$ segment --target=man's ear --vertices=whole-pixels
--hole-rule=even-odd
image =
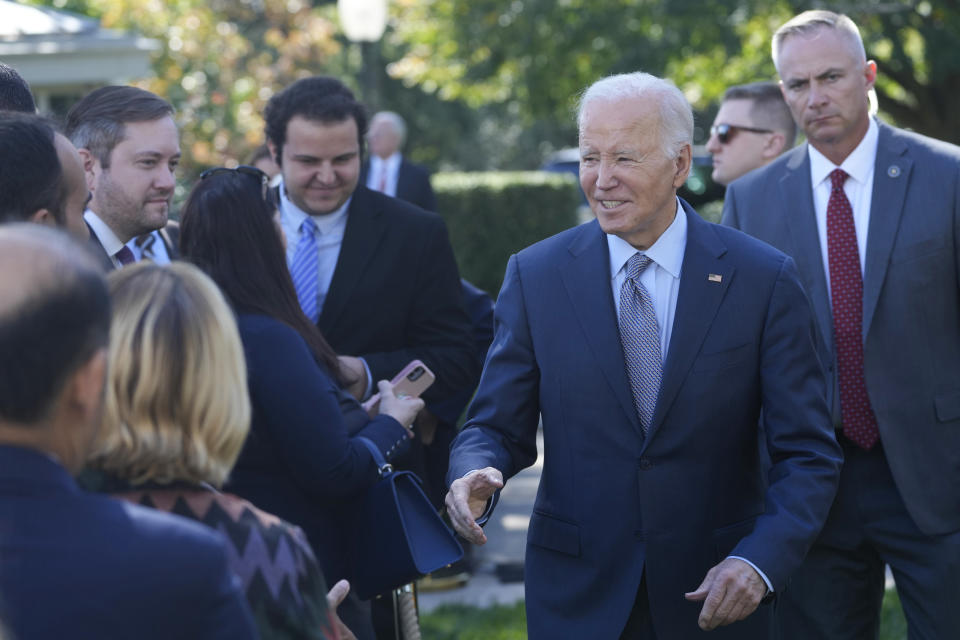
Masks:
[[[775,131],[770,136],[762,150],[762,157],[768,160],[770,160],[781,154],[785,149],[786,139],[783,133]]]
[[[59,409],[64,424],[69,424],[69,428],[62,433],[60,452],[64,466],[74,474],[83,467],[97,439],[102,424],[108,358],[106,347],[102,347],[70,377],[60,398]]]
[[[685,144],[678,155],[675,160],[675,175],[673,185],[675,188],[679,188],[684,184],[688,177],[692,166],[692,149],[690,144]]]
[[[272,140],[268,139],[266,143],[271,156],[274,162],[276,163],[278,167],[282,167],[281,157],[278,152],[278,147]]]
[[[87,148],[79,148],[78,152],[82,161],[88,190],[93,191],[95,186],[97,177],[102,169],[99,162]]]
[[[40,208],[29,218],[29,221],[37,224],[41,224],[53,227],[58,226],[57,222],[51,211],[46,208]]]

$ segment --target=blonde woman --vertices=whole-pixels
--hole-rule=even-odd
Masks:
[[[183,262],[161,267],[145,262],[110,274],[109,282],[113,306],[110,341],[110,364],[104,424],[89,468],[100,472],[103,489],[119,498],[197,520],[224,533],[229,545],[231,567],[241,580],[262,638],[338,638],[327,605],[324,579],[303,531],[241,499],[219,491],[237,458],[249,431],[251,413],[243,351],[234,316],[215,284],[197,268]]]

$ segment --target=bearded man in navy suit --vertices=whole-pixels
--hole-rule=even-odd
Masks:
[[[676,195],[691,167],[693,115],[684,95],[670,83],[641,72],[602,79],[586,91],[579,107],[580,180],[597,220],[544,240],[511,257],[495,312],[495,335],[468,422],[452,446],[447,507],[457,531],[476,544],[486,540],[476,520],[492,507],[503,480],[535,461],[538,418],[542,416],[545,456],[540,486],[529,527],[525,578],[529,635],[531,639],[564,637],[688,639],[702,637],[705,629],[715,638],[768,638],[772,610],[760,601],[781,591],[820,529],[834,494],[840,459],[826,404],[824,378],[815,350],[813,319],[791,258],[739,232],[705,222]],[[773,463],[766,472],[761,447]]]
[[[890,126],[870,116],[869,94],[877,75],[876,63],[868,60],[857,26],[846,16],[826,11],[807,11],[786,22],[773,37],[773,54],[785,99],[809,142],[729,186],[722,221],[769,243],[794,257],[817,318],[821,359],[826,366],[833,422],[846,455],[837,496],[824,530],[779,604],[783,638],[846,640],[878,637],[886,564],[892,569],[912,638],[955,638],[960,628],[960,360],[960,148]]]

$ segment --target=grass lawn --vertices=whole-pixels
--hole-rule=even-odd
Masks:
[[[525,625],[526,621],[523,602],[510,606],[495,606],[488,608],[480,608],[462,605],[444,605],[423,616],[421,622],[422,636],[424,640],[526,640]],[[880,640],[906,640],[907,636],[906,625],[896,593],[891,589],[885,596],[881,618]]]

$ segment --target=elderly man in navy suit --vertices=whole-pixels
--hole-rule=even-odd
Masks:
[[[406,123],[400,115],[394,112],[384,111],[375,114],[371,119],[367,138],[370,149],[370,157],[362,164],[360,182],[369,188],[412,203],[428,211],[437,211],[437,205],[427,169],[406,159],[401,151],[406,138]]]
[[[20,223],[0,226],[0,620],[16,638],[29,640],[134,638],[143,639],[196,638],[251,639],[257,635],[238,581],[228,570],[226,546],[219,534],[189,520],[81,491],[70,476],[83,466],[99,425],[103,403],[110,315],[107,287],[96,260],[64,234],[35,224]]]
[[[669,82],[641,73],[603,78],[584,93],[579,110],[580,180],[597,220],[544,240],[511,257],[495,312],[495,335],[468,422],[452,446],[447,507],[457,531],[479,544],[486,539],[476,520],[506,478],[535,461],[538,417],[542,416],[545,456],[541,482],[529,528],[526,561],[526,602],[530,638],[700,638],[706,629],[716,638],[768,638],[771,610],[760,601],[782,590],[820,529],[836,487],[840,458],[826,406],[824,378],[815,350],[813,319],[791,258],[739,232],[705,222],[675,194],[690,172],[694,116],[683,94]],[[761,447],[774,463],[765,473]]]
[[[956,638],[960,625],[960,373],[960,148],[892,127],[870,116],[868,93],[876,80],[877,64],[867,60],[858,29],[848,17],[826,11],[807,11],[786,22],[773,37],[773,54],[784,96],[809,142],[734,184],[727,191],[723,220],[794,256],[816,315],[835,426],[846,456],[836,500],[822,534],[779,604],[784,638],[845,640],[877,637],[886,563],[892,568],[912,638]]]

